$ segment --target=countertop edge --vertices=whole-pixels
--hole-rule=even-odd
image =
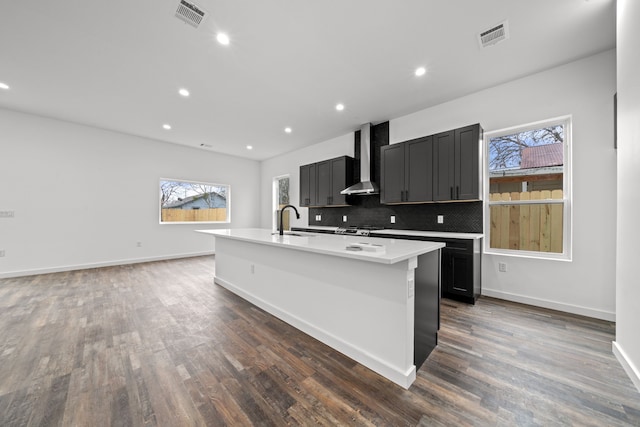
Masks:
[[[397,256],[390,256],[386,253],[378,255],[370,253],[354,252],[350,252],[346,250],[329,249],[316,247],[300,244],[296,244],[296,236],[283,236],[280,241],[280,235],[275,237],[279,239],[278,241],[271,241],[248,236],[244,236],[237,234],[233,235],[232,232],[240,233],[244,230],[246,232],[257,232],[271,235],[271,229],[226,229],[195,230],[195,232],[212,235],[212,236],[253,243],[258,244],[308,252],[357,260],[367,262],[372,262],[390,265],[416,257],[445,247],[445,243],[433,242],[420,242],[423,243],[428,243],[432,246],[426,250],[422,248],[418,250],[411,250]],[[392,238],[382,237],[373,237],[377,239],[385,239],[392,240]],[[358,236],[345,236],[357,238]],[[330,233],[325,236],[332,236]]]

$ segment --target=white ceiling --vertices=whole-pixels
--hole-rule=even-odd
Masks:
[[[363,123],[389,120],[473,92],[615,47],[615,2],[611,0],[257,0],[195,0],[209,15],[197,30],[174,17],[179,0],[2,0],[0,7],[0,81],[10,85],[10,90],[0,90],[0,107],[42,115],[192,147],[208,144],[210,150],[255,159],[264,159],[354,131]],[[486,49],[480,49],[476,34],[506,19],[509,23],[511,39]],[[227,31],[232,43],[225,47],[214,41],[217,31]],[[427,74],[419,79],[412,74],[420,64],[428,68]],[[192,93],[187,99],[177,94],[182,86]],[[345,111],[337,112],[334,107],[339,102],[345,103]],[[162,129],[164,122],[172,125],[170,132]],[[294,130],[290,135],[283,131],[288,125]]]

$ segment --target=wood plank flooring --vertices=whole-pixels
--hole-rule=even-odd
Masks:
[[[556,425],[603,426],[640,425],[640,396],[610,351],[615,329],[612,323],[481,297],[475,307],[443,299],[440,344],[419,370],[416,382],[406,391],[213,283],[214,257],[194,258],[0,280],[0,426],[279,426],[283,425],[442,426],[552,426]]]

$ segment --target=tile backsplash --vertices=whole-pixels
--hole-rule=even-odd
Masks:
[[[350,196],[350,206],[336,207],[309,208],[309,226],[362,226],[366,225],[392,229],[400,229],[471,233],[483,233],[483,201],[394,205],[381,205],[377,194],[367,196]],[[438,224],[438,216],[443,216],[443,223]],[[316,215],[322,216],[320,221],[315,221]],[[395,216],[395,223],[391,223],[391,216]],[[343,222],[343,216],[347,216],[347,222]]]

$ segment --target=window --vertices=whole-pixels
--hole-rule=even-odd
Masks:
[[[279,229],[279,212],[285,205],[289,204],[289,175],[283,176],[275,177],[273,183],[273,210],[274,214],[273,219],[273,229]],[[290,211],[286,210],[283,214],[283,230],[290,230]]]
[[[570,170],[571,122],[570,116],[487,133],[485,135],[486,158],[487,164],[485,181],[489,183],[485,191],[487,211],[485,217],[485,231],[488,235],[485,244],[485,252],[570,260],[570,209],[571,203]]]
[[[224,222],[230,222],[229,200],[230,196],[230,186],[226,185],[189,181],[160,179],[160,224],[173,223],[189,223],[196,222],[201,223]]]

